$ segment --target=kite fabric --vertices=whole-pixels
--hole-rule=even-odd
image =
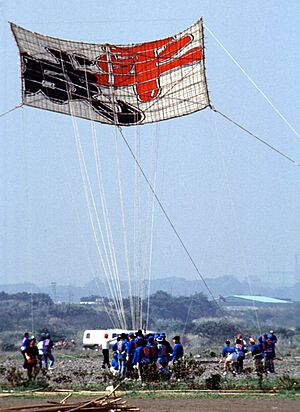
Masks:
[[[128,126],[156,122],[192,113],[210,106],[205,71],[203,26],[202,18],[188,29],[171,37],[150,42],[127,45],[95,44],[69,41],[50,37],[29,31],[12,23],[11,28],[20,52],[22,84],[22,104],[79,117],[103,123]]]

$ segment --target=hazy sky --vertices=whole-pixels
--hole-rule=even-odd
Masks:
[[[127,128],[123,131],[133,147],[140,140],[141,163],[152,180],[157,151],[156,190],[173,221],[204,276],[228,275],[269,277],[268,271],[294,271],[295,254],[300,252],[299,235],[300,169],[274,153],[207,108],[192,115],[154,125]],[[299,83],[300,75],[300,1],[210,1],[132,1],[62,0],[58,1],[6,0],[0,2],[0,67],[1,113],[21,103],[18,51],[7,23],[11,21],[33,31],[56,37],[89,42],[134,43],[166,37],[181,31],[203,16],[205,23],[299,133],[300,91]],[[56,282],[83,284],[95,275],[102,276],[82,185],[71,117],[25,107],[0,118],[0,283],[13,283],[27,280],[42,283]],[[210,35],[206,30],[206,62],[209,90],[213,105],[300,163],[300,141]],[[147,208],[151,203],[143,181],[139,179],[140,211],[134,225],[134,164],[124,144],[120,141],[121,165],[130,265],[136,262],[137,271],[142,270],[141,257],[147,254],[143,241],[149,241]],[[197,275],[165,219],[156,205],[154,219],[152,277],[183,276],[192,279]],[[115,143],[115,128],[97,124],[96,131],[102,155],[105,184],[121,277],[125,278],[120,209],[116,176]],[[97,191],[89,121],[77,119],[93,188]],[[135,253],[133,243],[134,232],[140,246]]]

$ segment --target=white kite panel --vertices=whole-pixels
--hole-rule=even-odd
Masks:
[[[20,52],[22,75],[22,94],[23,104],[35,107],[80,117],[104,123],[128,126],[156,122],[188,114],[205,108],[210,105],[205,74],[203,27],[201,19],[192,26],[183,32],[164,39],[143,43],[127,45],[93,44],[74,42],[46,36],[26,30],[14,24],[10,24]]]

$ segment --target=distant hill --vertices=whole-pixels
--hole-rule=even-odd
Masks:
[[[250,294],[263,295],[281,298],[286,298],[294,300],[299,300],[300,294],[300,282],[293,286],[281,287],[275,286],[273,287],[268,284],[263,283],[260,279],[254,278],[251,279],[251,289],[245,280],[240,281],[233,276],[223,276],[214,278],[206,278],[206,282],[212,291],[215,297],[237,294]],[[100,279],[96,279],[89,282],[82,286],[68,285],[61,285],[57,284],[54,292],[50,284],[38,285],[30,283],[6,284],[0,284],[0,290],[9,293],[27,292],[38,293],[46,293],[56,302],[76,303],[80,302],[80,298],[84,296],[88,296],[96,294],[100,296],[107,296],[105,285]],[[207,291],[203,283],[199,280],[189,280],[177,277],[169,277],[161,279],[153,279],[151,283],[151,294],[161,290],[165,291],[174,296],[189,296],[193,294],[202,292],[207,295]],[[128,295],[128,287],[126,282],[122,282],[121,285],[124,297]]]

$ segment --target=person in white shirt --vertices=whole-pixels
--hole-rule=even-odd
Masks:
[[[39,364],[40,368],[42,368],[42,364],[43,350],[43,343],[46,337],[45,338],[45,334],[42,334],[39,341],[37,345],[38,350],[38,354]]]
[[[102,349],[103,359],[102,368],[104,369],[106,368],[106,364],[107,365],[109,369],[110,367],[109,353],[110,343],[113,339],[109,340],[108,338],[108,334],[106,332],[104,335],[104,338],[101,345],[102,345]]]

